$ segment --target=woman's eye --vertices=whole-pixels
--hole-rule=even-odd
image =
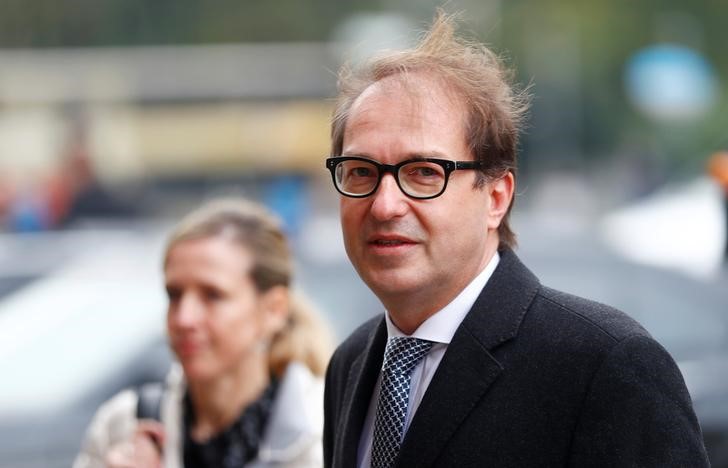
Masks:
[[[221,299],[225,296],[224,295],[223,293],[217,290],[213,289],[209,289],[204,291],[205,299],[209,301],[216,301]]]
[[[173,288],[166,288],[167,297],[169,302],[174,302],[178,301],[181,296],[181,292],[177,289]]]

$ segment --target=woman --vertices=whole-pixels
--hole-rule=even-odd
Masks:
[[[285,237],[276,221],[262,207],[246,201],[217,201],[203,207],[185,218],[171,235],[164,258],[164,273],[168,298],[167,325],[170,345],[180,364],[168,377],[161,405],[161,423],[136,420],[137,394],[133,391],[124,391],[105,403],[96,414],[74,467],[206,467],[321,466],[323,375],[330,350],[330,341],[324,328],[311,312],[290,293],[292,261]]]

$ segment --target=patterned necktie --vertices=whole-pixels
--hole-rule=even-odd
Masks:
[[[411,372],[417,364],[430,349],[433,343],[425,340],[415,338],[395,337],[389,339],[385,352],[383,369],[374,427],[371,461],[371,468],[388,468],[392,466],[395,459],[399,452],[403,436],[403,432],[409,397]]]

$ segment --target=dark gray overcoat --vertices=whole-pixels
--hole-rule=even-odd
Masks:
[[[616,309],[544,287],[511,250],[503,249],[499,265],[457,331],[442,360],[405,435],[396,466],[417,468],[436,467],[700,467],[709,465],[700,430],[685,383],[672,357],[636,322]],[[325,396],[324,453],[325,467],[355,468],[358,444],[372,392],[381,367],[387,335],[383,315],[364,323],[337,349],[327,370]]]

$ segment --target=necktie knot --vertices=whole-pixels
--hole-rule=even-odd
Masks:
[[[422,358],[431,349],[433,342],[421,339],[405,337],[394,337],[389,339],[385,352],[384,361],[384,371],[393,372],[399,374],[409,375],[413,369]]]

